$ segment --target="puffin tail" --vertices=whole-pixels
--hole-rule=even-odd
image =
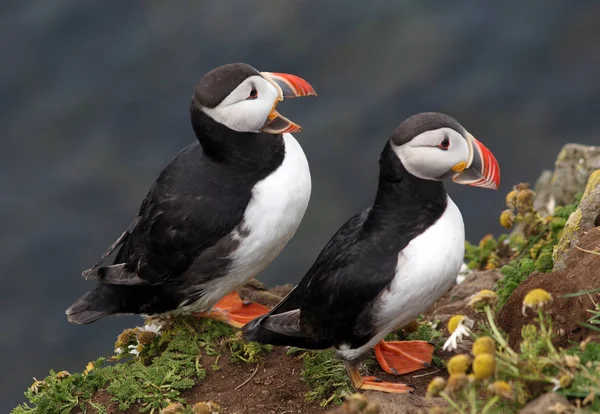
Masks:
[[[163,290],[153,286],[147,285],[130,286],[126,285],[115,285],[98,283],[94,289],[86,293],[71,305],[65,312],[70,323],[78,324],[89,324],[110,315],[123,314],[146,314],[151,315],[164,313],[177,307],[177,303],[172,296]]]
[[[113,306],[110,305],[110,303],[105,301],[104,297],[101,293],[101,289],[97,288],[85,294],[72,304],[66,311],[68,321],[75,324],[89,324],[111,314]]]

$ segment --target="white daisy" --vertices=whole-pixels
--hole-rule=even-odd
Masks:
[[[442,349],[445,351],[448,350],[456,350],[458,346],[458,342],[462,341],[464,337],[469,337],[471,333],[470,327],[471,329],[475,322],[467,317],[464,317],[459,323],[457,327],[444,344]]]
[[[143,325],[145,326],[139,328],[140,331],[152,332],[158,335],[160,335],[160,331],[162,328],[162,326],[157,324],[151,324],[147,325]]]
[[[135,356],[139,356],[140,352],[137,345],[130,345],[128,346],[129,350],[129,353]]]
[[[459,273],[456,278],[456,284],[461,284],[466,278],[466,276],[472,271],[468,268],[467,264],[463,263],[459,272]]]

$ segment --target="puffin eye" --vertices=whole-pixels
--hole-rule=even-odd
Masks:
[[[450,145],[450,141],[448,137],[446,136],[440,144],[438,144],[438,147],[443,150],[447,150],[448,149]]]
[[[255,87],[252,87],[252,88],[249,95],[247,99],[256,99],[258,96],[258,92]]]

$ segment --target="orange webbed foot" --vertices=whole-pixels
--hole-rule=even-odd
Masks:
[[[400,383],[394,383],[383,381],[383,380],[373,376],[362,377],[356,367],[352,367],[348,368],[348,372],[354,386],[358,390],[368,390],[392,393],[412,393],[415,388],[414,386]]]
[[[382,369],[389,374],[401,375],[429,367],[431,363],[434,349],[434,345],[426,341],[415,340],[413,341],[397,341],[389,342],[381,341],[374,347],[376,358]]]
[[[247,303],[243,301],[237,292],[232,292],[219,301],[209,312],[202,312],[195,315],[199,317],[204,317],[221,321],[237,328],[241,328],[248,322],[269,312],[268,308],[262,305],[253,302]]]

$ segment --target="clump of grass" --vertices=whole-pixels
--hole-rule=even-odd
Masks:
[[[267,354],[271,352],[273,348],[271,345],[263,345],[256,342],[250,342],[244,341],[241,337],[241,332],[238,334],[231,338],[227,341],[231,353],[229,358],[231,362],[257,363]]]
[[[153,325],[126,330],[120,335],[115,345],[118,354],[108,359],[101,358],[87,366],[85,372],[68,375],[52,371],[44,380],[35,382],[25,393],[29,402],[13,409],[12,414],[25,414],[68,413],[75,409],[86,412],[90,407],[101,413],[103,408],[98,404],[90,401],[93,395],[100,390],[106,391],[120,410],[126,410],[138,403],[140,412],[155,413],[173,402],[185,403],[181,396],[182,391],[187,390],[206,377],[206,371],[201,362],[201,354],[218,356],[223,345],[228,342],[236,361],[256,362],[258,357],[266,351],[266,347],[256,347],[251,344],[243,343],[230,326],[210,319],[187,317],[180,317],[166,324],[159,330]]]
[[[320,400],[319,404],[323,407],[330,404],[341,405],[343,402],[343,396],[351,392],[352,386],[344,365],[340,360],[336,358],[333,350],[326,350],[317,352],[309,351],[305,352],[300,355],[304,363],[304,368],[302,374],[302,378],[310,390],[306,395],[306,401],[315,401]]]

